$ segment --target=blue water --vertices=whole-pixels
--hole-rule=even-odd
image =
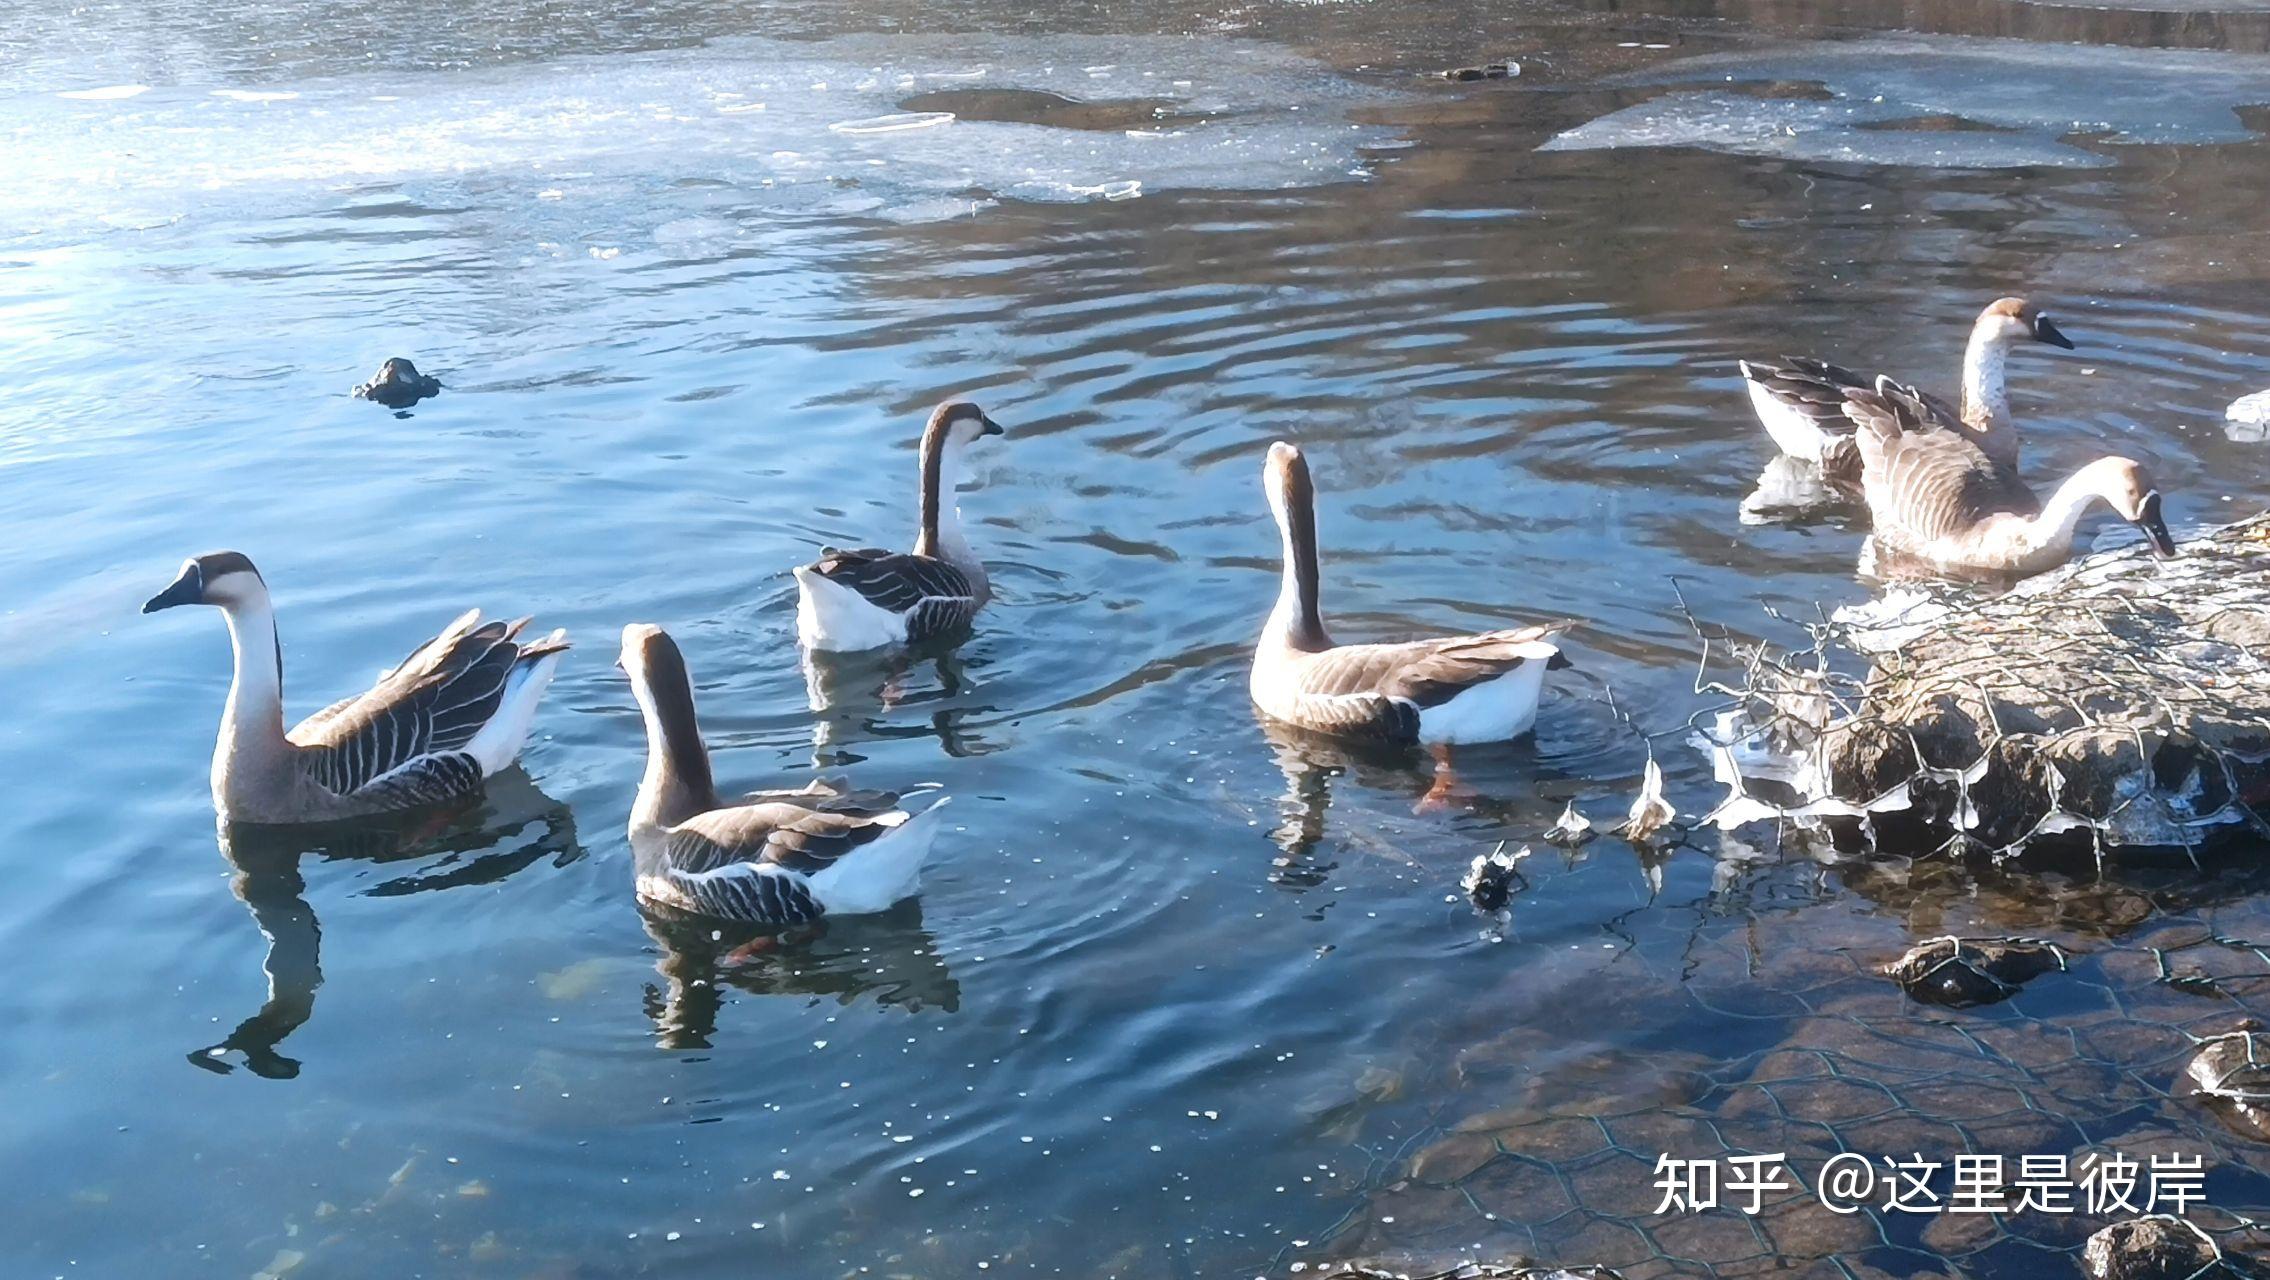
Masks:
[[[542,13],[482,2],[426,18],[374,6],[367,39],[304,12],[125,6],[23,15],[26,44],[0,51],[0,127],[15,170],[0,197],[0,860],[11,890],[0,903],[0,1170],[10,1275],[1253,1275],[1302,1259],[1396,1249],[1702,1270],[1756,1254],[1755,1237],[1634,1245],[1648,1173],[1579,1152],[1414,1165],[1449,1134],[1524,1134],[1567,1115],[1634,1117],[1619,1151],[1737,1121],[1777,1045],[1834,1057],[1893,1092],[1926,1085],[1957,1034],[1864,967],[1951,928],[2049,934],[2102,952],[1967,1034],[2127,1027],[2097,1085],[2067,1084],[2015,1048],[1945,1071],[2034,1094],[2068,1143],[2175,1129],[2216,1156],[2227,1209],[2265,1202],[2260,1150],[2167,1097],[2185,1028],[2230,1012],[2139,977],[2135,948],[2202,928],[2263,930],[2270,898],[2241,873],[2162,872],[2147,880],[1831,865],[1705,832],[1645,854],[1613,838],[1539,857],[1503,931],[1456,897],[1466,862],[1498,841],[1533,842],[1570,800],[1608,826],[1654,753],[1689,820],[1716,798],[1680,727],[1696,710],[1694,616],[1754,636],[1861,596],[1854,529],[1742,525],[1735,510],[1766,455],[1730,361],[1795,349],[1948,384],[1971,314],[2016,289],[2048,301],[2080,351],[2022,355],[2012,372],[2033,464],[2054,475],[2115,442],[2151,461],[2178,525],[2249,515],[2270,499],[2258,442],[2226,436],[2220,406],[2270,383],[2256,53],[2168,81],[2170,136],[2108,140],[2060,100],[1992,118],[2095,163],[2011,169],[1987,153],[1764,154],[1675,131],[1672,146],[1537,150],[1654,92],[1631,77],[1709,84],[1752,47],[1774,77],[1833,84],[1848,63],[1771,30],[1546,11],[1476,21],[1529,62],[1519,82],[1452,87],[1420,73],[1478,57],[1462,17],[1401,23],[1366,6],[1044,17],[956,8],[928,26],[861,11]],[[349,693],[467,606],[534,616],[575,639],[515,776],[472,812],[320,846],[215,833],[204,777],[228,669],[217,618],[135,612],[189,553],[247,551],[274,587],[296,713]],[[918,900],[738,962],[634,905],[623,828],[643,745],[614,640],[625,621],[663,623],[684,645],[722,784],[795,785],[817,768],[874,786],[940,782],[958,798]],[[1420,812],[1425,760],[1350,754],[1262,727],[1245,699],[1245,653],[1276,586],[1258,459],[1276,437],[1304,443],[1321,486],[1327,610],[1350,639],[1569,616],[1584,621],[1534,742],[1467,754],[1448,810]],[[962,505],[1001,597],[949,659],[800,664],[788,570],[823,544],[905,541],[921,417],[946,395],[974,397],[1010,431],[980,447]],[[976,119],[871,133],[903,98],[969,85],[1190,104],[1152,134]],[[2028,1245],[1915,1239],[1913,1224],[1862,1239],[1784,1231],[1786,1255],[2035,1275]],[[388,355],[412,356],[448,390],[401,416],[344,394]],[[1975,58],[1922,53],[1909,105],[1920,115],[1980,93]],[[1599,1169],[1617,1207],[1546,1208],[1518,1171]],[[2080,103],[2138,54],[2107,36],[2058,83]],[[1905,1046],[1871,1056],[1830,1025]]]

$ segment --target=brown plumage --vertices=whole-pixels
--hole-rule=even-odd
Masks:
[[[1392,644],[1336,645],[1325,630],[1318,603],[1320,572],[1314,512],[1314,489],[1305,460],[1296,447],[1282,441],[1272,445],[1265,468],[1265,488],[1279,525],[1285,556],[1279,600],[1257,645],[1249,685],[1255,703],[1272,718],[1319,732],[1381,741],[1442,743],[1494,741],[1518,736],[1531,728],[1544,671],[1567,664],[1555,643],[1570,624],[1560,623]]]

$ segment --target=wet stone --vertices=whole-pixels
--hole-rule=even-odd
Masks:
[[[2064,952],[2053,944],[2029,939],[1939,937],[1917,944],[1883,971],[1917,1000],[1952,1007],[1967,1007],[1999,1002],[2015,994],[2025,982],[2046,973],[2061,971],[2067,966]]]
[[[2179,1219],[2167,1216],[2154,1216],[2113,1224],[2092,1235],[2081,1250],[2082,1271],[2094,1280],[2189,1280],[2193,1277],[2257,1276],[2263,1273],[2249,1260],[2236,1255],[2225,1255],[2203,1232]]]
[[[2270,1036],[2261,1031],[2261,1024],[2251,1018],[2242,1020],[2232,1031],[2204,1039],[2185,1069],[2185,1079],[2195,1095],[2202,1098],[2235,1130],[2256,1138],[2270,1138]]]

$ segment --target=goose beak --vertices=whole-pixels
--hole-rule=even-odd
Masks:
[[[2067,350],[2074,350],[2075,344],[2054,325],[2050,319],[2045,316],[2037,319],[2034,326],[2034,337],[2038,341]]]
[[[997,436],[1005,434],[1004,428],[988,416],[981,416],[980,436]]]
[[[201,567],[194,560],[184,567],[179,577],[164,590],[144,603],[140,612],[147,614],[178,606],[202,603],[204,586]]]
[[[2147,494],[2141,506],[2135,524],[2145,535],[2154,558],[2164,560],[2177,556],[2177,548],[2161,514],[2161,500],[2157,492]]]

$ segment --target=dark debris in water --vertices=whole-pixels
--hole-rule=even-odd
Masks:
[[[2000,1002],[2015,994],[2024,983],[2040,975],[2066,969],[2066,956],[2058,946],[2044,941],[2020,938],[1965,938],[1942,936],[1919,943],[1883,970],[1915,999],[1951,1007],[1967,1007]]]
[[[420,372],[412,361],[405,357],[388,358],[370,379],[354,388],[351,394],[355,397],[369,400],[389,408],[403,409],[440,393],[442,386],[438,379]]]
[[[1511,78],[1520,74],[1520,64],[1515,62],[1496,62],[1485,64],[1447,69],[1441,73],[1443,79],[1454,82],[1473,82]]]

